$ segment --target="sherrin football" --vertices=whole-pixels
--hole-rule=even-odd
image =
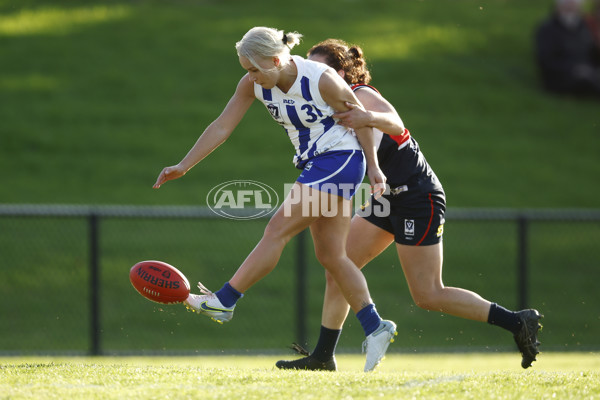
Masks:
[[[152,260],[139,262],[130,269],[130,280],[135,289],[143,296],[152,301],[164,304],[174,304],[182,302],[189,296],[190,290],[190,286],[188,281],[184,274],[174,267],[164,262]]]

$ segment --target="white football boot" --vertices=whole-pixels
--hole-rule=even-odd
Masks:
[[[198,287],[203,295],[190,294],[184,302],[187,309],[207,316],[217,323],[222,324],[231,320],[232,319],[235,306],[229,308],[222,305],[217,296],[205,287],[199,282]]]
[[[388,347],[394,340],[394,336],[397,336],[396,325],[394,322],[387,320],[382,320],[377,330],[370,334],[363,343],[363,353],[366,353],[366,363],[364,368],[364,372],[369,372],[376,368],[377,366],[384,357]]]

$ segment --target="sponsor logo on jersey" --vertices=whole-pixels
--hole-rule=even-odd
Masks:
[[[414,220],[405,219],[404,228],[404,232],[406,236],[414,236],[415,234],[415,225]]]

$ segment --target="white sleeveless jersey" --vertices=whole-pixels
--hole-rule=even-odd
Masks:
[[[292,56],[298,71],[296,80],[288,92],[284,93],[276,86],[271,89],[265,89],[254,82],[254,91],[256,98],[263,102],[275,121],[284,127],[296,151],[293,161],[296,166],[302,168],[305,163],[313,157],[331,150],[351,150],[362,149],[353,131],[336,123],[332,116],[336,111],[322,99],[318,86],[320,77],[328,67],[324,64],[306,60],[298,56]]]

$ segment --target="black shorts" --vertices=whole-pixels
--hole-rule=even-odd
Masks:
[[[442,241],[446,200],[442,186],[421,152],[415,140],[411,138],[411,143],[399,151],[396,144],[384,135],[378,154],[380,166],[388,179],[391,189],[391,193],[385,195],[378,201],[371,197],[369,206],[356,213],[382,229],[394,235],[396,243],[417,246],[438,244]]]
[[[405,245],[423,246],[436,244],[442,241],[445,218],[445,196],[443,191],[410,193],[410,189],[396,195],[384,195],[381,201],[371,199],[371,204],[363,211],[358,214],[378,227],[394,235],[395,242]],[[384,202],[389,201],[389,215],[379,215],[373,211],[378,208],[385,209]]]

